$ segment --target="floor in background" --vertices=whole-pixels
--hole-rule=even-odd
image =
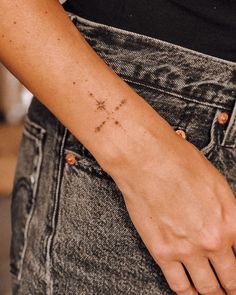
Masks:
[[[0,295],[11,295],[10,288],[11,290],[10,285],[9,264],[9,258],[10,236],[10,200],[9,196],[0,196]]]

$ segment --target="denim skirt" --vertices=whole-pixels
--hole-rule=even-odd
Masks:
[[[173,294],[168,285],[160,269],[147,250],[132,223],[127,212],[121,192],[110,176],[102,169],[89,151],[77,140],[37,98],[33,97],[25,122],[12,193],[12,208],[11,274],[12,278],[13,294],[32,295],[52,295],[56,294],[75,295],[116,295],[120,294],[139,295]],[[226,178],[236,195],[236,63],[213,57],[150,37],[87,20],[67,11],[68,17],[102,59],[162,116],[173,128],[176,132],[198,148]]]

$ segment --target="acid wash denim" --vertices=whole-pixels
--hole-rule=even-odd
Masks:
[[[99,165],[90,152],[34,97],[26,117],[12,194],[12,221],[11,270],[13,281],[13,294],[32,295],[94,295],[118,295],[122,294],[137,295],[172,294],[161,271],[147,250],[129,218],[122,195],[115,182]],[[78,16],[68,13],[69,18],[103,60],[141,96],[176,130],[181,130],[185,132],[187,140],[197,147],[227,179],[235,194],[236,191],[236,64],[142,35],[89,21]],[[222,113],[228,113],[228,119],[223,125],[219,119]],[[68,153],[74,156],[75,161],[65,161]]]

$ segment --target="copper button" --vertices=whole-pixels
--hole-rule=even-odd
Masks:
[[[177,132],[176,133],[184,139],[186,139],[186,134],[183,130],[179,129],[175,131]]]
[[[229,117],[227,113],[225,112],[221,112],[218,116],[218,118],[217,119],[219,124],[225,124],[228,120]]]
[[[71,153],[67,153],[66,156],[66,162],[70,165],[74,165],[76,162],[75,155]]]

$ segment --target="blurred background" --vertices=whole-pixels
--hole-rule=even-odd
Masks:
[[[10,196],[12,188],[13,180],[17,157],[18,150],[21,137],[23,119],[26,113],[32,98],[32,94],[0,63],[0,295],[11,295],[9,268],[9,253],[11,229],[10,218]]]

